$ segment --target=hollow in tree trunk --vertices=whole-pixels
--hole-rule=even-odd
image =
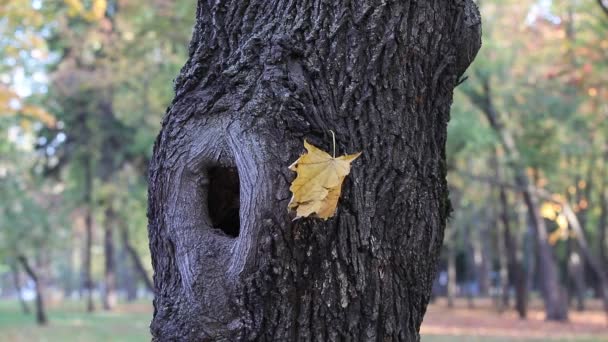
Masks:
[[[472,0],[433,1],[333,1],[199,0],[189,59],[176,81],[176,96],[165,117],[150,166],[149,191],[149,235],[154,270],[155,308],[151,329],[154,340],[207,341],[255,340],[260,341],[418,341],[420,326],[430,295],[450,204],[448,198],[445,151],[446,130],[454,88],[480,46],[480,16]],[[336,216],[326,221],[308,217],[293,221],[286,208],[290,197],[289,184],[295,175],[287,168],[303,151],[303,139],[328,151],[332,149],[330,130],[335,132],[338,153],[362,152],[345,184]]]

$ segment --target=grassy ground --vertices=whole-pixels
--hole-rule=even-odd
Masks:
[[[151,305],[146,302],[120,305],[115,312],[108,313],[101,311],[91,314],[85,313],[83,303],[65,302],[58,306],[49,308],[50,325],[46,327],[36,327],[33,315],[25,316],[16,301],[0,301],[0,341],[21,342],[81,342],[125,342],[150,341],[148,326],[151,315]],[[600,321],[595,325],[581,325],[576,317],[568,324],[553,325],[542,320],[533,318],[526,322],[522,322],[508,315],[498,315],[487,309],[481,308],[473,310],[459,309],[445,310],[444,304],[433,304],[430,308],[422,328],[422,342],[539,342],[543,341],[560,342],[608,342],[608,326],[605,336],[602,332],[604,327]],[[554,332],[545,334],[543,330],[549,330]],[[590,328],[602,329],[594,332]],[[554,335],[550,338],[538,336]],[[589,317],[583,318],[589,322]]]
[[[121,305],[116,312],[109,313],[100,311],[92,314],[84,313],[84,305],[77,303],[63,303],[61,307],[49,309],[49,316],[50,324],[45,327],[39,327],[35,324],[33,315],[26,316],[21,311],[17,303],[12,301],[0,301],[0,340],[15,342],[41,342],[46,341],[53,342],[57,341],[66,342],[94,342],[99,341],[110,342],[128,342],[151,341],[148,327],[151,315],[151,309],[149,305],[139,303],[127,306]]]

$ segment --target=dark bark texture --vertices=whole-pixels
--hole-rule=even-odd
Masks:
[[[155,309],[151,330],[156,341],[418,341],[420,326],[430,295],[449,207],[445,158],[446,131],[454,87],[480,48],[480,16],[472,0],[401,1],[239,0],[213,1],[199,0],[190,57],[176,81],[176,96],[163,121],[150,166],[149,187],[149,233],[154,271]],[[303,151],[303,139],[329,151],[331,147],[330,129],[336,133],[337,150],[341,153],[363,151],[344,186],[336,216],[326,221],[310,218],[293,221],[287,210],[290,183],[295,175],[287,168]]]

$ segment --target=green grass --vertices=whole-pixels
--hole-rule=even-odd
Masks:
[[[49,341],[74,342],[78,341],[87,342],[104,341],[128,342],[151,341],[148,327],[151,313],[147,312],[122,310],[118,312],[105,312],[101,311],[91,314],[84,313],[84,304],[67,302],[60,308],[50,309],[48,313],[49,319],[49,325],[41,328],[35,324],[35,318],[33,314],[23,315],[17,302],[11,301],[0,301],[0,340],[15,342],[40,342]]]
[[[50,309],[48,313],[50,322],[47,327],[40,327],[35,324],[33,315],[24,315],[16,301],[0,301],[0,341],[21,342],[94,342],[98,341],[109,342],[129,342],[150,341],[148,326],[151,315],[149,304],[143,303],[137,303],[133,305],[121,306],[117,312],[105,312],[101,311],[91,314],[84,313],[84,304],[76,302],[64,302],[60,308]],[[540,342],[544,339],[514,339],[495,337],[448,336],[422,335],[422,342]],[[552,340],[558,342],[608,342],[605,340],[585,338]]]

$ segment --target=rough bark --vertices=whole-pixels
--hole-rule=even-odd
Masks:
[[[19,263],[20,263],[25,271],[35,284],[36,300],[36,320],[39,325],[47,325],[48,321],[45,308],[43,294],[42,283],[34,269],[33,269],[25,256],[21,255],[18,258]]]
[[[445,157],[446,129],[454,87],[480,47],[480,19],[473,1],[333,1],[241,0],[215,1],[199,0],[189,59],[176,81],[176,96],[165,117],[150,166],[149,200],[149,232],[154,271],[155,309],[151,330],[155,340],[212,341],[252,340],[270,341],[418,341],[420,325],[428,302],[449,210]],[[286,209],[290,195],[288,186],[294,175],[286,167],[302,153],[303,138],[329,151],[329,130],[336,132],[338,152],[363,151],[344,187],[336,217],[326,221],[310,218],[293,221]],[[237,205],[216,205],[225,198],[236,199]],[[238,173],[236,194],[230,190]]]

